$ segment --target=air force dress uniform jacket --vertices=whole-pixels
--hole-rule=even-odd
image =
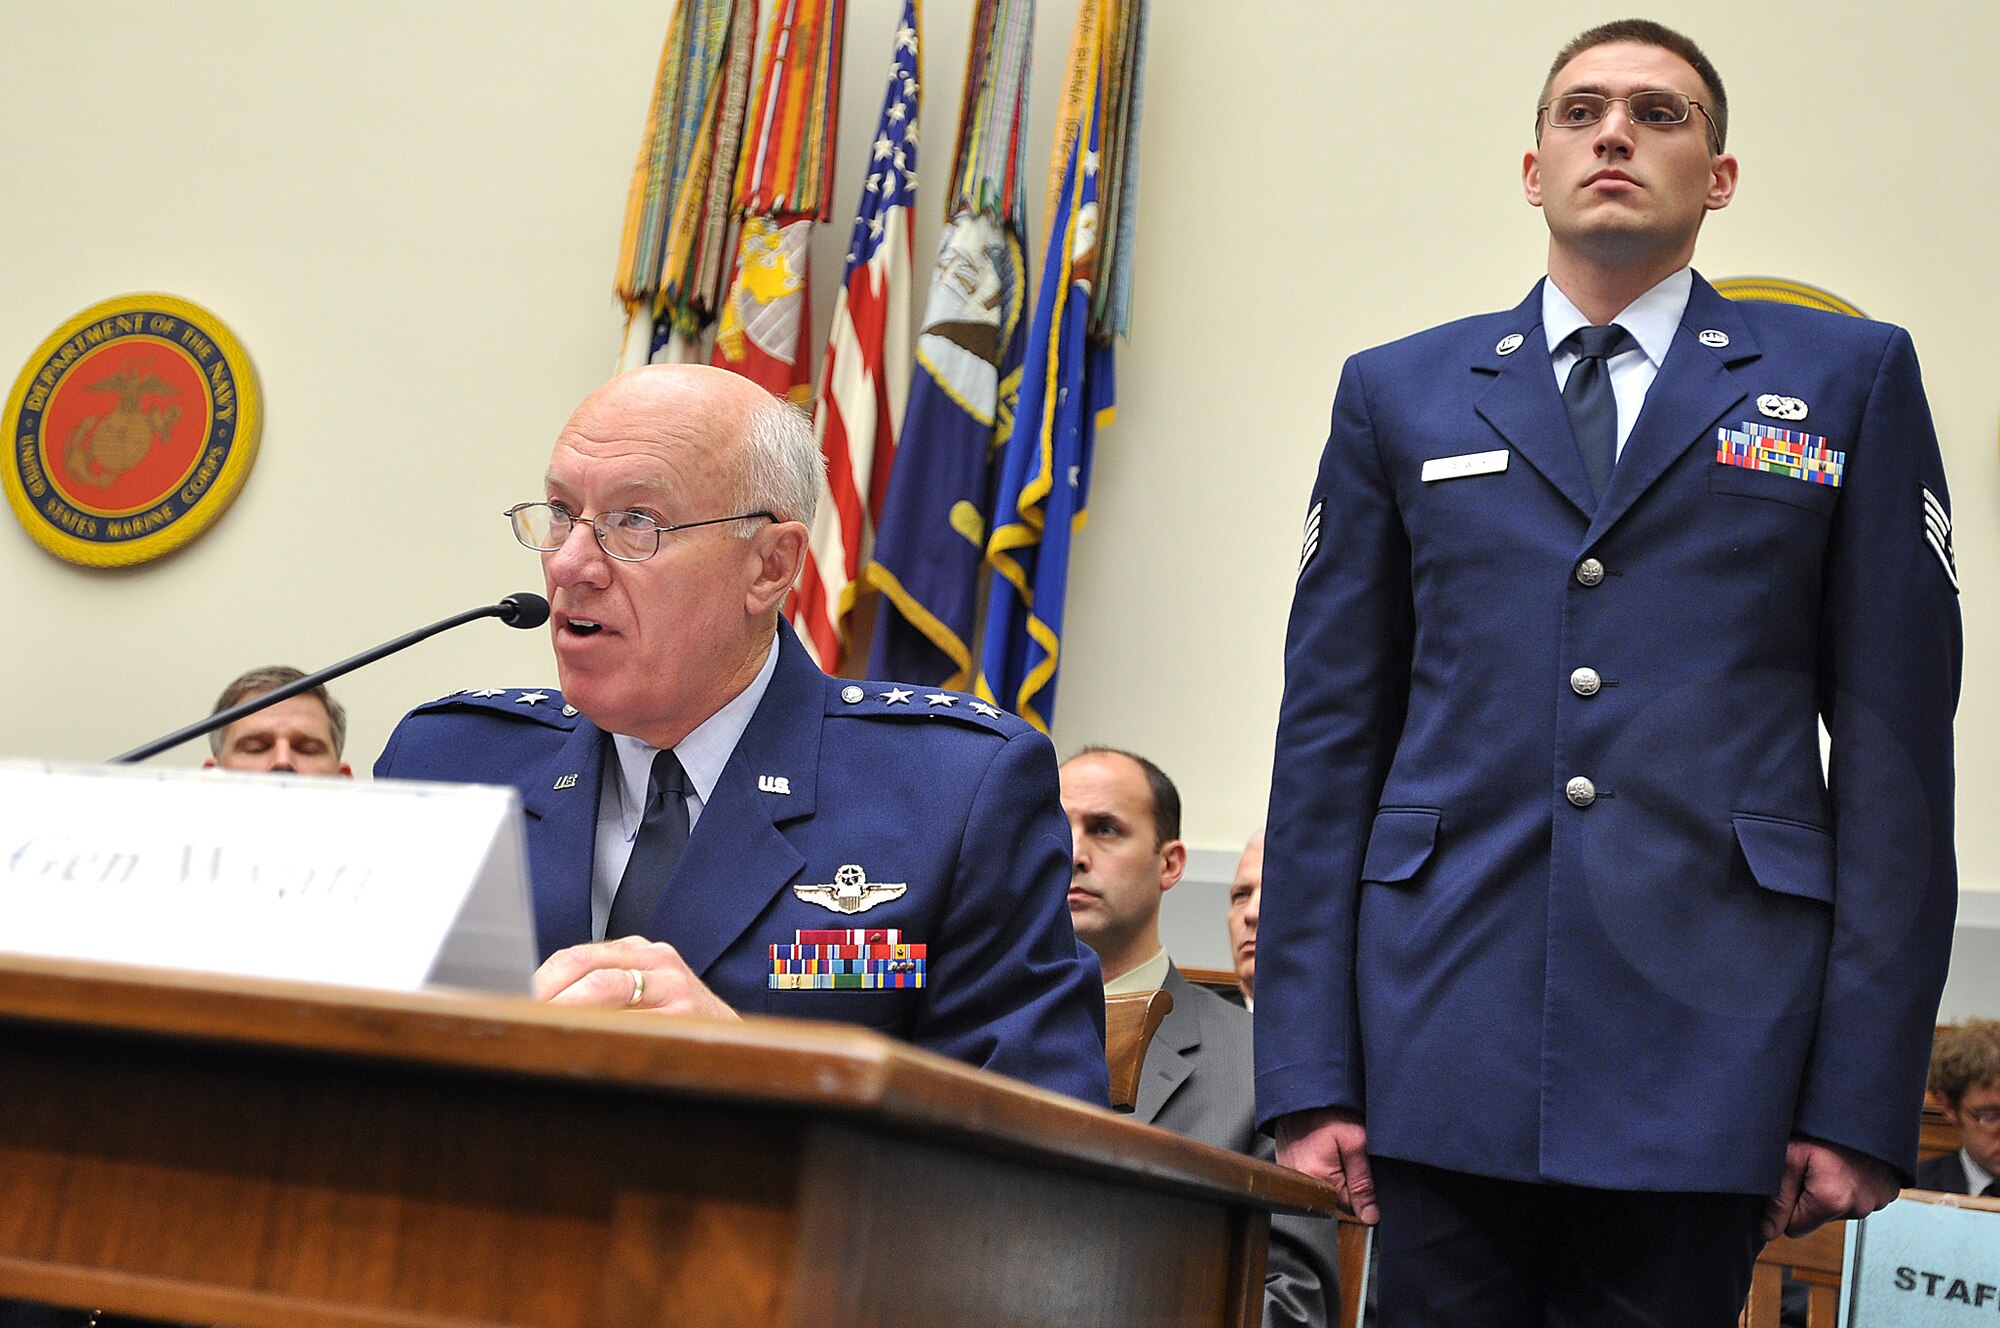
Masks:
[[[1363,1112],[1372,1153],[1496,1178],[1647,1190],[1774,1192],[1792,1134],[1847,1145],[1911,1173],[1934,1010],[1947,963],[1956,892],[1951,728],[1962,654],[1944,475],[1912,345],[1900,328],[1789,307],[1730,303],[1697,276],[1684,316],[1602,498],[1595,501],[1546,354],[1539,287],[1514,311],[1464,320],[1353,357],[1345,367],[1315,492],[1289,631],[1266,860],[1256,1037],[1260,1119],[1327,1105]],[[1818,460],[1797,475],[1757,464],[1759,441]],[[1823,777],[1815,720],[1831,732],[1830,776]]]
[[[1065,901],[1071,860],[1052,747],[1031,727],[970,697],[828,678],[781,623],[780,656],[770,684],[700,815],[646,935],[673,944],[695,974],[737,1011],[866,1025],[947,1056],[1102,1105],[1109,1095],[1101,1030],[1102,984],[1075,941]],[[609,735],[566,707],[559,693],[510,691],[459,694],[421,707],[401,721],[375,768],[376,776],[513,785],[525,811],[538,944],[543,956],[592,939],[591,886],[595,826]],[[773,986],[773,946],[793,946],[800,930],[899,930],[901,944],[924,947],[920,985],[866,989],[801,989]],[[856,870],[869,888],[846,891],[850,902],[886,895],[864,911],[839,912],[837,884],[859,885]]]

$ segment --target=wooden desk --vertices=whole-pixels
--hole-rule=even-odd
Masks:
[[[860,1029],[777,1020],[725,1023],[555,1009],[518,1000],[442,994],[401,995],[0,957],[0,1295],[240,1328],[470,1328],[474,1325],[1136,1325],[1255,1324],[1269,1210],[1331,1212],[1331,1191],[1305,1178],[946,1061]]]

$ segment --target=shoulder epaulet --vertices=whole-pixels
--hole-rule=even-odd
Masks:
[[[579,712],[566,702],[558,690],[535,688],[500,688],[461,689],[418,706],[413,713],[432,713],[457,710],[481,711],[559,728],[573,728]]]
[[[844,682],[835,678],[829,684],[826,714],[871,719],[944,720],[982,729],[1010,738],[1030,727],[1016,716],[971,694],[884,681]]]

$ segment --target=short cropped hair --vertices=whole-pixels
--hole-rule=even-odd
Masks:
[[[769,511],[781,520],[812,524],[825,466],[811,421],[800,408],[775,397],[752,413],[739,457],[736,481],[742,511]],[[753,534],[756,527],[743,526],[744,535]]]
[[[1549,70],[1537,102],[1537,131],[1541,128],[1540,107],[1547,104],[1556,77],[1567,64],[1585,51],[1607,44],[1629,42],[1661,48],[1685,60],[1703,81],[1708,94],[1702,103],[1712,127],[1714,149],[1719,153],[1725,145],[1728,115],[1726,90],[1714,65],[1697,44],[1682,34],[1650,19],[1624,19],[1600,25],[1577,35],[1558,52]]]
[[[1938,1030],[1934,1045],[1928,1083],[1930,1091],[1955,1109],[1968,1090],[1984,1084],[2000,1082],[2000,1020],[1983,1018]]]
[[[1131,761],[1140,767],[1147,780],[1156,836],[1156,849],[1180,837],[1182,812],[1180,795],[1173,781],[1154,762],[1133,752],[1103,745],[1091,745],[1079,750],[1071,759],[1095,755],[1117,756]]]
[[[263,695],[306,676],[301,670],[288,666],[265,666],[243,673],[225,688],[209,713],[216,714],[254,697]],[[322,683],[299,694],[315,696],[323,705],[329,717],[334,753],[337,759],[344,750],[347,722],[345,708],[332,697]],[[212,754],[218,757],[222,754],[226,726],[208,734]]]

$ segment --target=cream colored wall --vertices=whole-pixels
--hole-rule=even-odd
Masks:
[[[258,365],[268,411],[257,470],[228,518],[188,550],[133,572],[87,572],[50,559],[9,522],[0,539],[11,626],[0,637],[0,754],[97,760],[204,712],[222,682],[251,662],[325,663],[411,626],[538,581],[497,514],[533,491],[550,440],[571,406],[609,370],[619,329],[608,291],[628,175],[669,0],[73,3],[0,6],[0,366],[9,380],[45,335],[87,304],[131,290],[167,290],[209,306],[234,327]],[[1466,312],[1512,305],[1540,271],[1543,229],[1517,188],[1538,76],[1557,44],[1611,12],[1589,5],[1238,3],[1160,0],[1152,28],[1135,337],[1120,359],[1121,418],[1100,440],[1093,516],[1074,563],[1058,742],[1108,741],[1148,751],[1181,781],[1195,845],[1233,847],[1261,819],[1297,530],[1340,362],[1351,351]],[[1712,219],[1697,264],[1709,275],[1775,274],[1826,286],[1915,333],[1952,478],[1969,663],[1960,719],[1960,851],[1967,884],[2000,887],[2000,828],[1994,817],[2000,702],[1978,686],[2000,651],[2000,490],[1991,323],[2000,293],[1989,228],[2000,185],[1985,109],[2000,14],[1961,4],[1760,4],[1688,0],[1651,10],[1704,42],[1729,80],[1743,184],[1735,205]],[[453,687],[550,679],[544,642],[487,622],[416,648],[337,687],[355,714],[351,756],[365,766],[408,706]],[[931,0],[926,18],[927,132],[918,268],[926,267],[963,66],[967,0]],[[852,0],[838,207],[851,207],[856,157],[877,113],[893,0]],[[1072,5],[1055,2],[1041,13],[1030,174],[1040,180]],[[834,281],[846,224],[835,222],[819,252],[822,282]]]

